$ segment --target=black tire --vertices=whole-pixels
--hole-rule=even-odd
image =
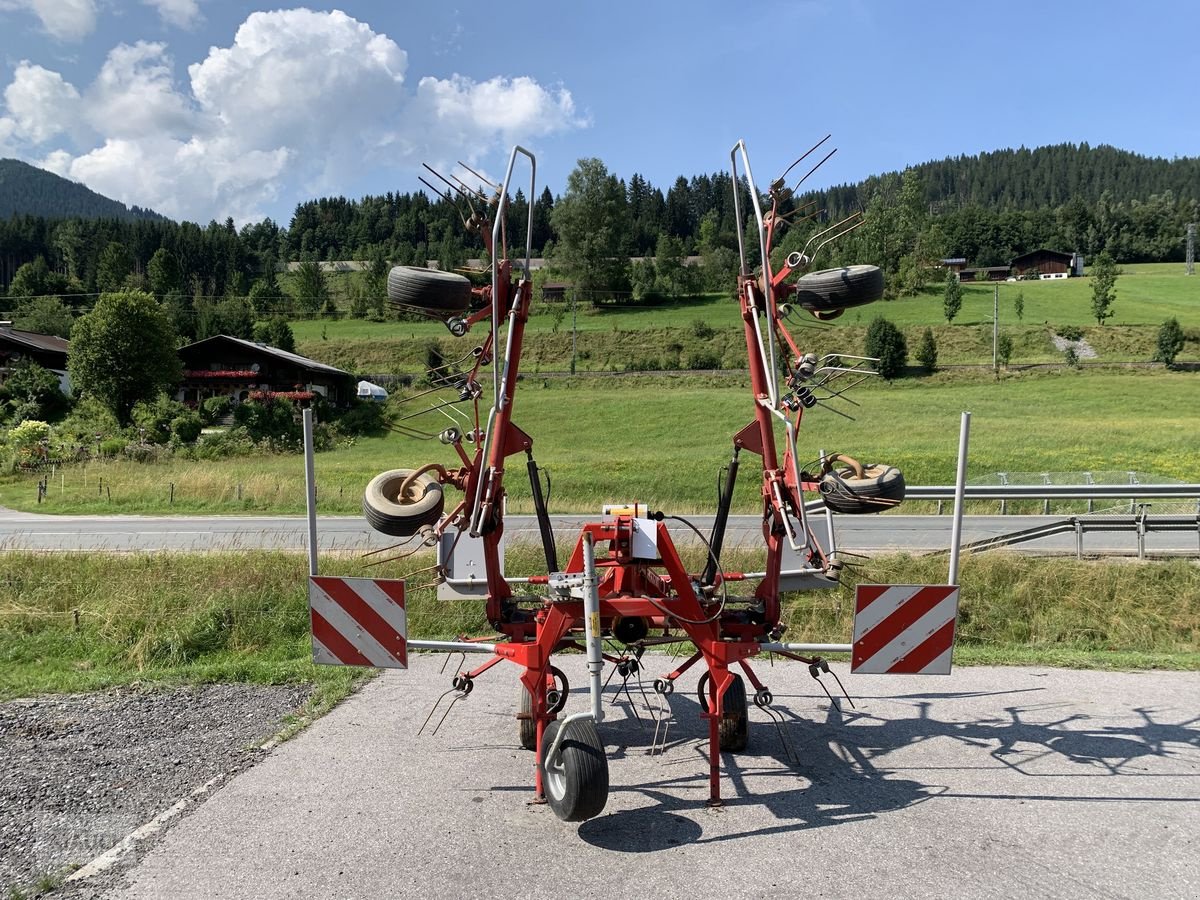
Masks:
[[[607,757],[594,722],[588,718],[567,723],[557,759],[548,763],[544,760],[539,762],[546,799],[557,816],[564,821],[580,822],[598,815],[606,805],[609,787],[609,775]],[[563,723],[556,720],[548,725],[543,736],[543,752],[548,751]]]
[[[460,314],[469,308],[471,296],[471,281],[460,274],[411,266],[398,266],[391,269],[388,276],[388,300],[393,304],[417,308],[448,317]]]
[[[905,498],[905,481],[902,472],[896,467],[877,464],[865,467],[862,477],[857,477],[850,471],[837,472],[832,471],[824,475],[819,482],[819,489],[826,506],[839,514],[865,514],[881,512],[896,505]]]
[[[521,748],[530,751],[536,750],[536,721],[533,716],[533,710],[532,697],[522,682],[519,686],[520,695],[519,704],[519,712],[523,718],[518,718],[518,735]]]
[[[381,473],[371,480],[364,491],[363,504],[364,517],[374,530],[387,535],[400,537],[414,535],[421,527],[436,523],[442,515],[444,504],[443,488],[432,475],[424,474],[418,477],[405,498],[398,496],[400,485],[414,470],[398,469]]]
[[[744,678],[735,672],[733,682],[727,690],[723,699],[722,717],[718,726],[718,738],[719,750],[727,752],[737,752],[744,751],[748,745],[749,733],[748,706]],[[708,686],[711,675],[706,672],[701,678],[698,685],[702,708],[708,711]]]
[[[796,293],[792,303],[814,313],[826,314],[874,302],[883,296],[884,288],[883,274],[879,266],[856,265],[817,271],[803,275],[796,282]]]

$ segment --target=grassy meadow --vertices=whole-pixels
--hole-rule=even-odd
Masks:
[[[941,365],[991,364],[993,289],[998,287],[1000,325],[1014,340],[1013,365],[1064,361],[1052,341],[1054,326],[1079,325],[1103,362],[1148,361],[1153,357],[1158,326],[1175,316],[1190,336],[1179,361],[1200,362],[1200,278],[1187,276],[1181,264],[1126,265],[1117,283],[1114,315],[1105,326],[1097,326],[1090,312],[1091,279],[964,284],[964,304],[953,325],[945,324],[940,283],[920,295],[849,310],[829,328],[817,326],[806,314],[797,317],[796,337],[807,349],[861,353],[867,326],[876,316],[885,316],[905,331],[912,357],[925,326],[934,329]],[[620,371],[650,368],[688,368],[690,354],[714,355],[727,369],[744,367],[745,354],[737,303],[729,296],[706,295],[697,299],[650,307],[628,305],[598,308],[581,303],[576,318],[577,371]],[[344,319],[335,321],[305,320],[292,323],[299,351],[318,360],[360,372],[422,372],[428,343],[437,341],[448,359],[466,352],[479,338],[453,339],[439,322],[374,322]],[[527,331],[526,371],[567,371],[571,360],[572,315],[567,305],[535,305]],[[1015,316],[1014,301],[1019,292],[1025,298],[1022,319]]]
[[[1192,482],[1200,470],[1200,415],[1195,374],[1183,372],[1066,368],[1012,373],[954,372],[887,382],[872,378],[851,393],[860,406],[842,405],[854,422],[819,407],[806,413],[798,439],[802,462],[814,461],[822,449],[900,466],[910,484],[945,484],[953,482],[960,412],[973,412],[969,477],[979,478],[998,472],[1071,472],[1126,469]],[[744,375],[525,378],[517,395],[514,421],[533,437],[536,460],[552,474],[551,511],[590,513],[606,502],[637,499],[674,513],[707,512],[715,506],[715,473],[730,457],[732,436],[753,416]],[[37,504],[36,475],[0,477],[0,506],[47,513],[304,513],[303,462],[298,454],[277,454],[200,462],[179,460],[162,463],[107,461],[63,468],[50,477],[45,502]],[[317,455],[318,507],[323,514],[359,513],[363,486],[379,471],[434,462],[456,464],[452,450],[437,442],[390,434]],[[758,508],[756,458],[744,453],[735,511],[752,512]],[[509,469],[510,511],[529,512],[529,488],[521,456],[516,456]],[[451,424],[440,412],[429,412],[411,423],[434,431]]]

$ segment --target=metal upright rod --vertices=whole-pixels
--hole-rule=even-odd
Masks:
[[[994,287],[993,335],[993,370],[998,371],[998,355],[997,351],[998,347],[998,283]]]
[[[309,575],[315,577],[318,573],[317,524],[316,517],[316,492],[314,458],[313,421],[313,412],[311,407],[302,410],[304,459],[306,490],[306,502],[308,533],[308,549]]]
[[[969,434],[971,415],[970,411],[963,411],[961,421],[951,540],[948,584],[955,586],[958,582],[960,549],[968,449]]]

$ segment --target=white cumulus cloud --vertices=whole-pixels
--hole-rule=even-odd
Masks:
[[[113,47],[92,83],[79,91],[54,72],[22,62],[4,95],[8,111],[0,119],[0,144],[23,144],[24,154],[125,203],[151,207],[174,218],[251,220],[262,216],[264,207],[279,202],[293,203],[319,193],[339,192],[374,167],[413,167],[417,161],[477,160],[509,144],[584,125],[566,88],[545,88],[529,77],[495,78],[479,82],[457,75],[448,79],[420,78],[414,90],[406,87],[408,56],[392,39],[344,13],[297,9],[251,13],[226,47],[212,47],[205,58],[187,67],[187,80],[178,80],[165,44],[140,42]]]
[[[26,10],[35,14],[41,22],[44,29],[56,39],[71,41],[80,41],[95,29],[97,16],[96,3],[92,0],[0,0],[0,11]]]
[[[108,137],[135,138],[141,136],[188,136],[195,132],[198,119],[186,96],[178,91],[173,79],[171,58],[166,55],[166,46],[160,43],[139,42],[134,45],[121,44],[110,51],[96,79],[86,92],[86,113],[88,121],[98,134]]]
[[[200,22],[201,14],[197,0],[142,0],[144,5],[156,8],[160,17],[164,23],[180,28],[188,29]]]
[[[80,97],[77,90],[58,73],[23,60],[17,66],[13,80],[4,90],[4,98],[12,124],[11,133],[32,143],[39,144],[78,126]]]

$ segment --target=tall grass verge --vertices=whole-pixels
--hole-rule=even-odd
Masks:
[[[304,557],[279,553],[61,556],[10,552],[0,556],[0,699],[50,692],[94,690],[122,684],[170,684],[224,681],[267,683],[310,682],[315,684],[314,708],[328,707],[352,688],[359,671],[316,666],[311,663]],[[1083,562],[998,555],[969,557],[962,566],[963,593],[958,632],[959,661],[1026,662],[1116,667],[1200,668],[1200,568],[1184,560],[1148,563]],[[840,589],[788,596],[784,613],[788,641],[844,642],[850,638],[855,583],[935,583],[944,577],[944,560],[893,556],[876,558],[846,575]],[[410,586],[409,627],[413,637],[440,638],[488,633],[479,601],[438,602],[419,575]],[[324,559],[325,573],[397,578],[405,573],[394,565],[365,569],[358,558]],[[509,553],[509,574],[532,574],[545,567],[535,547],[518,547]],[[755,555],[729,553],[723,563],[730,568],[756,568]],[[688,549],[689,565],[703,565],[703,549]],[[412,558],[408,572],[429,564],[429,559]]]

